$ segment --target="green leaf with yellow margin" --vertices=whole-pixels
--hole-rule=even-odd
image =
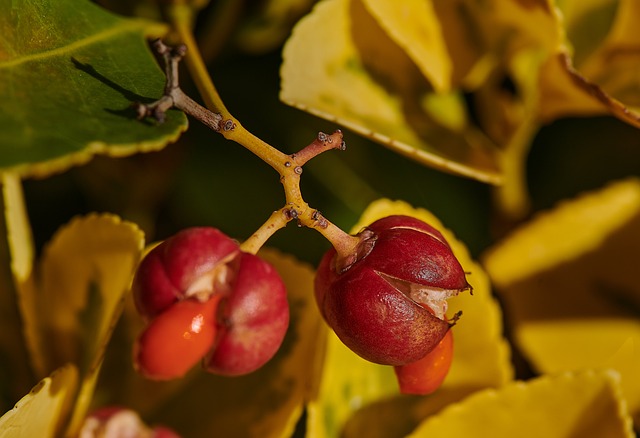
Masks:
[[[504,301],[505,308],[512,322],[514,340],[536,370],[545,373],[555,373],[568,370],[605,367],[616,369],[622,376],[622,390],[636,421],[640,421],[640,325],[640,290],[637,279],[637,249],[640,245],[640,180],[630,179],[611,184],[600,190],[560,204],[554,209],[539,215],[518,229],[490,250],[483,258],[485,266]]]
[[[449,300],[450,315],[459,310],[463,311],[462,317],[454,329],[454,358],[450,372],[440,389],[432,395],[423,397],[408,397],[399,395],[393,368],[367,362],[348,350],[332,335],[328,343],[320,390],[317,401],[309,407],[311,437],[339,436],[342,431],[344,437],[379,437],[400,436],[411,431],[422,419],[433,414],[447,405],[483,388],[502,386],[513,378],[513,372],[510,362],[510,349],[502,335],[501,310],[492,296],[488,279],[482,268],[470,258],[468,251],[436,217],[426,210],[413,207],[402,201],[379,200],[369,206],[351,232],[356,232],[377,219],[391,215],[409,215],[425,221],[441,231],[465,270],[469,272],[468,279],[474,288],[473,295],[463,293]]]
[[[359,0],[329,0],[318,3],[311,13],[298,23],[284,48],[281,72],[281,100],[298,108],[343,125],[395,151],[434,168],[492,183],[498,183],[500,179],[494,147],[483,135],[470,124],[462,100],[444,96],[442,106],[433,107],[434,96],[441,95],[430,93],[431,85],[411,58],[398,43],[409,46],[408,36],[394,29],[395,42],[385,31]],[[444,73],[439,71],[430,74],[445,89]],[[444,55],[439,45],[430,52],[434,56]],[[397,27],[397,19],[388,19],[384,25]],[[426,48],[427,41],[415,47]],[[440,61],[443,66],[449,61],[444,59]]]
[[[26,437],[53,438],[59,436],[63,426],[65,418],[71,406],[78,382],[78,373],[76,368],[71,364],[57,370],[41,381],[10,410],[0,418],[0,438],[15,438]]]
[[[0,3],[0,93],[3,97],[0,106],[0,171],[9,171],[25,176],[45,176],[88,161],[95,154],[119,156],[160,149],[177,138],[187,127],[186,117],[178,111],[169,111],[165,124],[146,123],[136,120],[135,113],[130,107],[132,101],[148,102],[160,96],[164,88],[164,77],[147,46],[146,37],[159,37],[166,32],[165,26],[150,22],[117,17],[87,0],[20,0]]]
[[[316,307],[313,289],[314,269],[290,257],[273,250],[261,250],[260,255],[277,269],[284,281],[287,288],[290,308],[290,326],[282,346],[274,358],[259,370],[248,375],[235,377],[223,377],[207,373],[196,367],[171,397],[151,406],[144,393],[131,394],[129,406],[135,409],[139,403],[145,405],[146,412],[141,413],[147,422],[167,424],[185,436],[206,438],[216,436],[250,438],[287,437],[291,436],[313,392],[325,340],[325,325]],[[149,382],[150,386],[166,384]]]
[[[531,438],[535,437],[556,438],[584,437],[603,438],[634,438],[631,422],[619,389],[619,375],[611,370],[561,374],[556,376],[546,376],[526,382],[515,382],[497,390],[486,390],[475,394],[459,403],[448,407],[439,414],[426,420],[409,438],[416,438],[442,436],[458,438],[482,435],[496,438],[513,437]]]

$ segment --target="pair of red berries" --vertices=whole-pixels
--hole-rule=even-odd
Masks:
[[[241,252],[236,243],[217,230],[210,228],[194,228],[179,233],[151,251],[141,264],[134,282],[134,294],[139,311],[152,320],[139,340],[136,355],[137,366],[145,375],[160,379],[179,377],[203,357],[205,369],[219,374],[230,375],[244,374],[260,367],[274,355],[283,339],[289,317],[284,285],[273,268],[256,256]],[[445,317],[446,299],[470,288],[463,269],[440,232],[420,220],[406,216],[392,216],[376,221],[360,234],[360,247],[355,249],[356,259],[345,267],[334,250],[327,251],[320,264],[315,281],[315,296],[322,315],[343,342],[357,354],[372,362],[394,366],[402,392],[423,394],[434,391],[446,376],[452,358],[453,342],[449,323]]]
[[[142,261],[134,278],[133,293],[137,309],[149,322],[135,345],[134,359],[137,369],[148,378],[163,380],[181,377],[201,360],[206,371],[222,375],[240,375],[249,373],[261,367],[276,353],[284,338],[289,322],[289,310],[284,283],[275,269],[259,257],[241,251],[237,243],[215,228],[198,227],[187,229],[173,236],[151,250]]]

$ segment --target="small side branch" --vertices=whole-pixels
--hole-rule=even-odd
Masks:
[[[298,152],[290,156],[298,166],[302,166],[311,159],[324,152],[334,149],[346,150],[346,144],[344,141],[342,132],[338,129],[331,134],[327,134],[322,132],[319,132],[315,140],[310,144]]]
[[[186,46],[181,45],[174,48],[166,45],[160,40],[153,41],[153,47],[156,52],[163,57],[166,77],[164,95],[156,101],[150,104],[143,104],[139,102],[133,104],[139,120],[147,117],[151,117],[155,119],[160,123],[164,122],[168,110],[174,107],[197,119],[210,128],[218,132],[222,129],[227,129],[232,128],[223,123],[223,118],[221,114],[215,113],[200,105],[184,93],[179,86],[179,63],[186,53]]]

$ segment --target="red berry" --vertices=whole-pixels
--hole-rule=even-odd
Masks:
[[[197,296],[203,300],[214,292],[216,281],[225,276],[225,262],[236,254],[240,250],[237,243],[217,229],[208,227],[194,227],[182,231],[161,243],[148,253],[139,266],[133,282],[133,294],[135,303],[139,313],[148,318],[157,315],[179,300],[192,296]]]
[[[259,368],[272,358],[282,343],[289,323],[289,311],[285,286],[276,270],[272,266],[255,255],[242,253],[231,292],[222,305],[222,322],[220,339],[216,347],[205,360],[205,368],[211,372],[224,375],[239,375],[249,373]]]
[[[214,228],[191,228],[183,231],[168,239],[149,253],[141,263],[134,281],[134,295],[138,309],[150,322],[138,341],[134,351],[136,367],[148,378],[162,380],[180,377],[203,358],[206,370],[219,374],[239,375],[251,372],[262,366],[275,354],[282,342],[289,323],[289,312],[285,286],[276,270],[272,266],[255,255],[241,252],[237,243]]]
[[[429,225],[412,217],[402,216],[392,216],[378,220],[370,225],[361,236],[366,236],[362,243],[366,250],[359,249],[360,258],[348,266],[342,267],[334,249],[327,252],[320,263],[315,280],[315,294],[320,309],[325,319],[345,345],[367,360],[386,365],[404,365],[421,359],[438,344],[448,331],[450,325],[445,319],[446,299],[470,288],[466,280],[464,271],[442,234]]]
[[[134,351],[134,362],[138,370],[147,377],[157,380],[166,380],[181,377],[195,365],[213,347],[216,337],[216,315],[220,295],[216,295],[204,302],[200,302],[194,299],[187,299],[174,304],[151,321],[136,343]]]
[[[405,394],[413,394],[424,395],[432,393],[440,387],[447,375],[451,365],[453,357],[453,337],[452,330],[449,330],[436,347],[423,358],[415,362],[400,366],[394,367],[395,372],[401,392]]]

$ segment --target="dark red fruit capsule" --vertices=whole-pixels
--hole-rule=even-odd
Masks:
[[[412,217],[404,216],[390,216],[374,222],[361,233],[362,243],[367,248],[359,250],[360,256],[348,266],[341,266],[334,249],[327,252],[320,263],[315,281],[315,292],[317,301],[324,318],[344,343],[357,354],[372,362],[397,366],[415,362],[424,357],[441,341],[451,326],[445,319],[448,298],[470,288],[463,269],[440,232],[429,225]]]

